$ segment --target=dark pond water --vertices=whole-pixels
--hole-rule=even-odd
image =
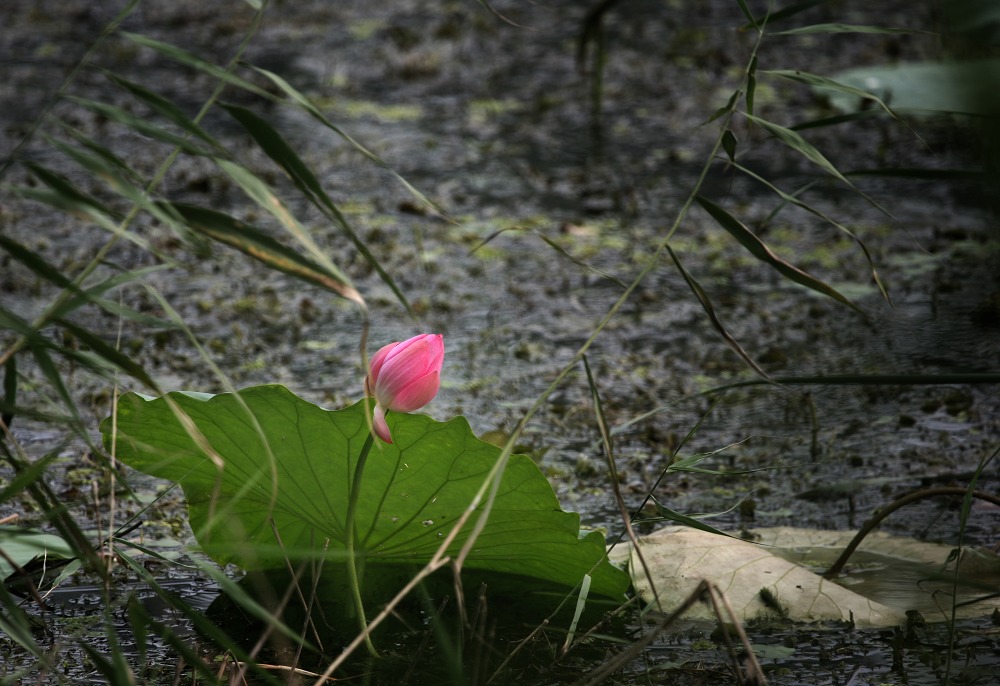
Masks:
[[[604,89],[598,129],[577,51],[586,4],[512,2],[495,6],[507,23],[474,2],[274,2],[244,60],[279,73],[315,100],[331,118],[446,211],[449,219],[424,212],[400,183],[308,116],[233,92],[226,96],[268,116],[307,159],[355,228],[413,303],[420,320],[416,325],[341,235],[301,202],[291,202],[335,262],[349,272],[370,305],[372,346],[420,331],[444,332],[448,351],[443,390],[427,411],[441,420],[462,412],[476,431],[511,431],[637,275],[653,258],[698,175],[717,129],[705,122],[735,89],[755,39],[734,2],[672,3],[622,1],[606,16]],[[898,496],[922,486],[962,484],[1000,440],[1000,400],[995,385],[758,385],[708,397],[700,392],[752,376],[713,328],[670,260],[662,256],[588,351],[615,436],[617,467],[629,507],[638,508],[648,494],[679,513],[722,513],[710,521],[721,528],[791,525],[827,529],[849,529]],[[844,232],[792,207],[765,221],[779,202],[762,187],[732,174],[720,162],[710,173],[703,192],[751,226],[777,251],[858,301],[863,315],[794,285],[750,256],[704,214],[692,210],[670,244],[708,293],[732,336],[773,376],[1000,372],[1000,266],[995,219],[979,187],[917,178],[859,177],[857,183],[888,215],[842,184],[823,181],[803,197],[862,237],[894,299],[890,307],[874,288],[864,255]],[[357,348],[362,322],[353,307],[220,248],[202,260],[154,225],[146,230],[154,248],[184,267],[150,274],[148,282],[176,308],[235,387],[276,381],[327,407],[353,402],[361,393]],[[101,3],[16,1],[0,34],[0,141],[5,156],[26,134],[66,75],[118,9]],[[930,658],[948,639],[939,627],[920,628],[913,636],[760,626],[753,640],[786,648],[764,660],[774,683],[938,683],[942,667]],[[523,434],[523,448],[538,457],[566,507],[581,513],[584,526],[620,531],[585,375],[577,368],[546,402]],[[839,168],[969,168],[978,164],[978,138],[949,119],[924,117],[901,125],[872,120],[806,132]],[[851,35],[765,38],[758,69],[803,69],[829,75],[843,68],[935,56],[941,47],[933,35]],[[242,4],[142,4],[124,26],[224,63],[233,54],[251,18]],[[28,183],[28,173],[16,165],[3,178],[0,230],[32,246],[69,274],[80,268],[107,236],[19,199],[10,188]],[[622,681],[699,683],[725,679],[723,654],[702,627],[665,638],[627,668]],[[221,391],[221,382],[184,337],[125,325],[123,346],[168,388]],[[204,77],[113,37],[94,53],[95,64],[153,87],[193,113],[212,89]],[[212,206],[267,225],[260,213],[206,161],[181,157],[161,185],[166,197]],[[938,9],[897,3],[829,3],[804,12],[800,24],[840,21],[932,30],[941,26]],[[735,123],[742,161],[789,192],[817,178],[815,167],[742,122]],[[107,500],[92,496],[100,472],[78,441],[63,449],[51,479],[84,522],[108,521]],[[149,174],[166,151],[64,101],[52,112],[111,148]],[[787,125],[834,113],[805,87],[760,76],[756,113]],[[954,501],[929,500],[887,519],[883,531],[955,543],[958,516]],[[54,295],[17,264],[0,269],[4,307],[33,317]],[[998,661],[996,638],[985,621],[967,625],[959,646],[969,678]],[[172,549],[190,540],[179,495],[162,500],[148,533]],[[728,448],[701,464],[723,475],[671,474],[657,481],[679,443],[697,425],[682,455]],[[61,444],[65,431],[20,420],[13,434],[35,459]],[[72,388],[94,427],[108,413],[108,383],[79,377]],[[94,193],[102,191],[36,135],[18,155],[54,166]],[[224,115],[211,114],[205,125],[259,170],[268,165]],[[1000,511],[977,502],[966,530],[967,542],[996,545]],[[76,77],[69,92],[124,103],[128,99],[92,67]],[[601,657],[588,653],[545,675],[538,652],[524,673],[540,681],[574,680]],[[141,497],[117,502],[117,518],[136,511],[159,485],[131,473],[122,477]],[[127,268],[151,263],[148,251],[122,243],[106,259]],[[131,307],[158,309],[151,294],[136,287],[122,295]],[[0,503],[0,513],[33,517],[27,497]],[[119,323],[109,318],[85,323],[114,341]],[[996,463],[983,476],[982,488],[997,492]],[[39,372],[23,365],[28,389]],[[205,579],[179,580],[204,590]],[[547,246],[551,239],[576,261]]]

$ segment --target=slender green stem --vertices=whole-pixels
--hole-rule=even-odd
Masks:
[[[349,496],[348,507],[345,522],[345,547],[347,555],[347,562],[348,576],[360,628],[363,634],[366,646],[372,656],[379,657],[370,637],[362,598],[358,572],[358,561],[355,553],[356,531],[355,521],[361,483],[364,467],[373,444],[373,437],[370,432],[363,445],[356,464]]]

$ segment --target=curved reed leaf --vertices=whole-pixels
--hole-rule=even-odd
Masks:
[[[39,332],[28,322],[16,314],[1,305],[0,306],[0,329],[5,329],[13,332],[28,339],[29,344],[41,345],[47,343]]]
[[[327,119],[315,104],[280,76],[264,69],[255,66],[254,69],[268,78],[296,103],[327,128],[334,132],[353,147],[358,152],[390,173],[424,206],[440,214],[445,214],[441,208],[413,186],[403,177],[377,155]]]
[[[343,275],[316,243],[306,229],[291,212],[281,199],[277,197],[268,185],[244,166],[224,159],[216,159],[216,164],[240,186],[249,197],[278,220],[287,231],[302,244],[312,258],[329,272]]]
[[[221,106],[243,126],[266,154],[284,170],[295,185],[328,219],[336,223],[344,232],[369,264],[392,291],[411,317],[416,317],[409,302],[395,281],[353,229],[342,213],[323,188],[318,179],[312,171],[271,124],[255,113],[241,106],[222,104]]]
[[[156,219],[171,227],[183,238],[188,238],[178,218],[165,211],[150,200],[149,193],[143,188],[145,184],[134,171],[126,167],[126,172],[100,153],[90,154],[59,141],[49,138],[52,145],[61,151],[94,176],[103,180],[116,192],[139,208],[146,210]],[[144,244],[145,248],[163,261],[177,265],[176,261],[156,250],[150,244]]]
[[[21,243],[5,235],[0,234],[0,246],[9,256],[28,268],[38,276],[58,286],[72,290],[86,297],[78,287],[58,269],[45,260],[42,256],[26,247]]]
[[[842,224],[811,205],[803,201],[798,197],[797,193],[802,192],[813,186],[812,182],[793,194],[786,193],[763,177],[742,165],[734,164],[735,168],[766,186],[782,198],[783,203],[791,204],[811,213],[832,225],[852,238],[862,251],[869,265],[871,276],[885,299],[888,303],[892,303],[887,288],[879,275],[873,259],[866,245],[859,236]],[[768,220],[776,214],[777,210],[769,215]]]
[[[272,94],[248,81],[237,76],[226,69],[218,66],[176,46],[143,35],[130,32],[123,31],[118,34],[139,45],[152,49],[173,60],[186,65],[213,77],[225,83],[255,94],[270,100],[274,98]]]
[[[698,281],[684,268],[676,254],[668,245],[666,250],[691,291],[698,300],[713,326],[732,350],[738,355],[756,372],[765,379],[770,379],[769,375],[763,370],[728,331],[717,314],[711,300]]]
[[[748,116],[753,117],[754,101],[756,86],[757,55],[752,58],[746,74],[746,88],[745,101]]]
[[[14,642],[38,661],[42,672],[55,670],[46,651],[36,641],[32,633],[32,624],[21,605],[21,601],[9,593],[6,588],[0,585],[0,624],[0,630]],[[12,674],[16,682],[20,676],[31,677],[27,674]]]
[[[40,181],[51,189],[51,193],[31,188],[19,188],[15,190],[22,196],[42,202],[79,218],[90,221],[114,233],[119,231],[117,222],[120,218],[119,214],[91,196],[80,190],[63,176],[31,161],[24,161],[25,165]]]
[[[92,352],[110,364],[140,381],[152,390],[158,390],[158,385],[148,374],[142,366],[120,351],[106,342],[97,335],[82,327],[65,320],[57,320],[56,323],[74,336],[81,342],[90,348]],[[80,359],[78,355],[75,355],[76,359]]]
[[[126,662],[120,646],[117,642],[112,623],[108,622],[105,626],[106,632],[110,645],[100,650],[83,639],[78,639],[78,644],[86,654],[89,661],[97,671],[106,679],[108,684],[128,684],[135,683],[134,675]]]
[[[57,450],[50,451],[41,457],[32,461],[22,470],[17,473],[0,491],[0,503],[4,503],[13,497],[21,495],[30,485],[40,480],[49,466],[59,458],[61,450],[66,448],[64,441]]]
[[[338,270],[330,271],[275,240],[257,228],[217,211],[186,204],[170,203],[170,207],[181,216],[189,228],[211,239],[235,248],[268,266],[336,293],[364,307],[364,299],[350,282],[349,278]]]
[[[747,116],[750,121],[758,125],[787,146],[800,153],[805,157],[822,168],[826,172],[853,188],[852,183],[816,148],[795,131],[770,121],[748,114]]]
[[[723,132],[721,144],[731,162],[735,162],[737,142],[736,137],[730,129],[727,129]]]
[[[151,388],[156,389],[157,385],[146,373],[142,367],[89,331],[69,322],[62,321],[58,324],[75,336],[88,347],[90,351],[76,349],[68,345],[61,345],[38,333],[30,334],[30,325],[25,324],[18,332],[27,339],[27,345],[43,375],[55,390],[60,400],[67,407],[76,423],[80,422],[79,412],[57,366],[49,353],[53,352],[100,377],[115,380],[110,371],[124,371],[141,381]],[[10,312],[0,312],[0,326],[4,323]],[[89,443],[89,436],[81,436]]]
[[[68,299],[56,305],[50,312],[51,319],[65,318],[69,314],[88,302],[92,302],[114,315],[120,316],[137,324],[164,329],[178,328],[176,323],[168,319],[154,316],[125,306],[114,300],[97,297],[116,287],[133,283],[142,283],[147,275],[172,267],[168,264],[159,264],[118,274],[81,291],[80,295]]]
[[[657,517],[663,520],[671,521],[684,526],[705,532],[738,539],[738,537],[718,529],[708,524],[704,523],[701,519],[680,513],[665,506],[654,498],[653,500],[657,513]],[[685,471],[696,471],[694,470],[682,470]]]
[[[62,376],[47,350],[51,345],[48,341],[37,335],[33,342],[29,343],[29,349],[37,364],[39,369],[47,381],[56,392],[60,400],[72,416],[74,425],[80,427],[82,432],[83,422],[73,397],[64,382]]]
[[[751,25],[755,28],[759,28],[758,22],[753,15],[747,4],[746,0],[737,0],[737,3],[741,11],[747,19]]]
[[[759,125],[789,147],[797,151],[831,175],[844,183],[866,200],[874,207],[888,216],[892,216],[890,212],[872,198],[856,187],[816,148],[795,131],[770,121],[759,118],[748,114],[748,120]]]
[[[742,93],[742,89],[738,89],[732,93],[726,105],[719,108],[704,122],[706,124],[716,120],[735,111],[735,106],[738,99]]]
[[[194,155],[206,155],[209,151],[193,143],[187,138],[168,131],[161,126],[141,117],[132,114],[114,105],[76,96],[65,96],[68,100],[94,111],[143,135],[167,144]]]
[[[141,183],[139,176],[126,162],[113,152],[63,120],[57,122],[62,126],[62,130],[79,144],[88,150],[95,156],[101,160],[104,167],[109,167],[115,169],[133,183]],[[72,150],[70,146],[47,135],[46,140],[64,150]]]
[[[128,91],[143,102],[157,113],[183,130],[209,144],[215,149],[220,151],[224,149],[215,139],[186,115],[176,104],[142,85],[128,80],[116,74],[108,72],[106,76],[120,87]]]
[[[15,417],[21,417],[38,421],[56,424],[68,424],[74,421],[72,417],[42,412],[16,404],[17,386],[16,355],[10,355],[4,364],[4,394],[0,402],[0,446],[5,447],[6,429],[10,428]],[[30,470],[40,463],[49,464],[49,454],[44,457],[31,463],[28,467],[19,471],[17,476],[5,486],[0,496],[0,503],[4,502],[9,498],[11,493],[20,493],[24,491],[28,484],[34,483],[36,479],[31,477],[22,480],[21,475]],[[59,455],[61,451],[57,450],[50,454],[53,458]],[[0,318],[4,315],[0,311]]]
[[[82,289],[39,255],[22,244],[0,233],[0,245],[9,256],[26,266],[40,277],[75,294],[73,298],[62,303],[52,314],[52,318],[63,318],[86,303],[91,303],[111,313],[142,324],[167,328],[172,328],[174,323],[128,308],[113,300],[101,298],[100,295],[110,289],[145,277],[146,275],[169,267],[171,265],[157,265],[119,275],[86,289]]]
[[[723,228],[735,238],[752,254],[760,260],[770,265],[785,277],[810,289],[833,298],[859,312],[864,313],[861,308],[830,286],[779,257],[748,228],[719,205],[700,195],[695,199],[717,222]]]

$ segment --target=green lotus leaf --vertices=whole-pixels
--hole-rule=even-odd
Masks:
[[[113,443],[119,460],[140,471],[181,484],[187,500],[192,528],[204,551],[219,563],[234,563],[250,571],[285,567],[289,559],[344,559],[344,524],[353,470],[369,429],[367,402],[331,412],[301,399],[282,386],[268,385],[215,396],[174,392],[157,399],[129,393],[120,399],[116,421],[107,418],[100,427],[108,449]],[[357,512],[357,551],[367,565],[422,565],[431,559],[476,496],[502,451],[476,437],[463,416],[441,423],[426,416],[391,413],[388,418],[395,444],[375,444],[365,466]],[[578,514],[562,511],[551,485],[529,457],[513,454],[506,465],[486,523],[465,561],[466,568],[533,578],[571,588],[591,574],[591,593],[621,599],[630,583],[627,574],[606,561],[604,538],[598,531],[580,535]],[[478,511],[468,519],[447,551],[455,555],[469,539]]]

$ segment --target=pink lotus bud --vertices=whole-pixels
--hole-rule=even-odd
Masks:
[[[388,444],[393,442],[385,417],[386,411],[412,412],[430,402],[439,390],[444,351],[443,337],[438,334],[422,334],[401,342],[391,343],[381,348],[370,360],[370,371],[365,380],[365,393],[376,400],[373,421],[373,425],[376,435]]]

